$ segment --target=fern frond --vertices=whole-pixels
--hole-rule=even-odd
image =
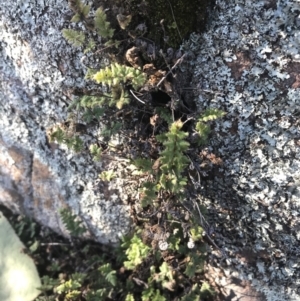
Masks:
[[[201,145],[206,143],[208,139],[210,132],[210,126],[200,121],[199,120],[196,124],[195,129],[196,131],[199,135],[199,144]]]
[[[139,158],[134,160],[133,159],[133,164],[139,169],[145,172],[151,172],[152,170],[152,166],[153,164],[150,159]]]
[[[101,132],[101,136],[105,137],[109,137],[108,138],[112,136],[117,133],[122,126],[122,123],[118,122],[111,122],[110,124],[105,126]]]
[[[197,251],[194,251],[189,254],[188,262],[185,270],[184,273],[185,274],[190,278],[194,277],[195,273],[199,273],[203,271],[205,260],[203,254]]]
[[[71,235],[76,236],[82,235],[85,231],[86,233],[86,228],[82,226],[82,224],[81,222],[76,220],[76,215],[71,213],[68,209],[61,209],[60,212],[59,211],[63,223],[66,227],[69,232],[70,230]]]
[[[94,161],[99,161],[101,158],[102,151],[100,147],[99,147],[95,144],[91,144],[93,145],[90,145],[89,149]]]
[[[82,46],[85,40],[85,36],[82,32],[70,29],[63,29],[62,32],[63,37],[72,45],[76,47],[78,47]]]
[[[68,148],[72,149],[76,152],[78,152],[82,151],[83,147],[83,142],[78,135],[73,137],[66,137],[64,141],[64,142],[68,147]]]
[[[132,270],[143,261],[143,259],[147,257],[151,249],[146,245],[145,245],[139,237],[138,237],[136,233],[131,239],[129,242],[125,242],[122,246],[122,247],[126,248],[125,254],[127,255],[127,259],[129,260],[124,262],[124,265],[127,269]]]
[[[120,110],[124,105],[129,103],[128,93],[124,91],[123,85],[128,82],[132,82],[131,83],[135,90],[140,87],[145,83],[146,79],[146,75],[141,71],[137,69],[125,65],[121,65],[117,63],[114,63],[104,69],[99,70],[98,72],[94,74],[93,79],[98,83],[106,84],[111,87],[112,97],[109,103],[110,106],[115,105]]]
[[[101,266],[100,266],[98,270],[99,270],[101,274],[105,279],[111,286],[116,286],[117,282],[116,272],[114,269],[113,271],[110,263],[108,263]]]
[[[90,39],[88,42],[88,43],[84,51],[84,54],[89,52],[93,51],[94,47],[95,49],[96,44],[94,40]]]
[[[146,79],[146,75],[141,71],[132,67],[127,66],[125,65],[121,65],[117,63],[114,63],[104,69],[102,69],[95,74],[93,78],[97,83],[101,83],[106,84],[109,86],[116,86],[120,84],[121,83],[125,83],[128,81],[130,81],[135,89],[137,89],[143,85],[145,83]]]
[[[141,195],[141,205],[143,208],[153,204],[157,198],[157,187],[156,183],[149,182],[145,182],[142,187],[140,195]]]
[[[110,23],[106,21],[107,16],[106,15],[101,6],[100,8],[98,8],[95,14],[94,22],[95,28],[99,35],[104,38],[112,38],[114,33],[114,29],[111,28]]]
[[[208,110],[207,108],[199,119],[199,121],[201,121],[205,122],[215,120],[220,118],[227,114],[221,110],[214,108],[208,108]]]
[[[49,136],[49,138],[50,142],[55,141],[57,141],[59,143],[63,143],[65,141],[66,135],[64,131],[58,126],[57,126]]]
[[[104,171],[98,176],[100,177],[102,181],[108,181],[108,182],[112,180],[112,179],[116,177],[116,175],[113,170],[107,170],[109,171]]]

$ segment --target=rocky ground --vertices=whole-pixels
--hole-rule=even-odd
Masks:
[[[300,274],[298,259],[300,251],[299,182],[299,140],[300,42],[300,4],[298,0],[236,1],[216,1],[216,7],[206,33],[192,35],[182,48],[182,53],[187,53],[182,69],[187,68],[194,74],[192,84],[180,88],[195,92],[187,94],[196,101],[199,109],[210,107],[220,108],[227,113],[222,122],[216,123],[209,145],[198,156],[208,166],[202,176],[199,197],[202,204],[208,208],[209,233],[222,252],[214,247],[210,257],[208,271],[216,285],[221,289],[228,300],[236,300],[247,294],[254,300],[299,300]],[[83,88],[84,60],[80,60],[81,55],[63,40],[60,31],[69,24],[70,12],[66,2],[54,1],[48,6],[40,1],[34,4],[34,11],[30,0],[20,3],[8,1],[7,5],[0,8],[1,20],[1,95],[1,174],[2,203],[8,200],[16,207],[27,206],[27,212],[36,217],[42,213],[43,221],[60,232],[62,225],[58,222],[57,209],[66,204],[83,217],[96,240],[106,243],[115,241],[129,229],[129,206],[122,201],[126,195],[124,178],[115,180],[99,194],[95,194],[95,181],[103,165],[106,169],[111,159],[98,165],[80,154],[76,154],[47,142],[46,129],[57,122],[63,122],[66,117],[66,109],[71,98],[68,88]],[[114,162],[114,168],[120,170],[124,160]],[[29,199],[35,200],[34,204],[29,205]],[[25,173],[27,181],[20,180]],[[226,288],[230,278],[233,284]],[[9,173],[14,175],[7,181]],[[92,136],[97,137],[97,133],[93,131]],[[237,297],[239,290],[244,292]]]

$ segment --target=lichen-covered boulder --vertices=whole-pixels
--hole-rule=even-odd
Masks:
[[[102,243],[116,243],[121,236],[129,231],[130,225],[129,208],[126,203],[127,195],[124,191],[123,179],[113,180],[109,183],[100,181],[96,182],[99,173],[104,169],[112,169],[120,167],[121,162],[113,158],[103,159],[101,163],[95,164],[90,157],[80,153],[75,153],[48,141],[46,133],[48,128],[57,123],[64,122],[67,114],[67,108],[71,99],[70,89],[84,87],[84,67],[80,61],[80,53],[69,46],[62,36],[61,31],[70,19],[70,11],[66,1],[35,1],[7,1],[0,9],[0,115],[0,146],[1,150],[0,185],[0,202],[17,212],[27,214],[58,232],[67,235],[59,214],[59,209],[67,207],[81,219],[89,230],[89,236]],[[84,140],[93,142],[96,134],[87,131]]]
[[[212,170],[202,180],[202,202],[208,209],[211,225],[214,225],[215,243],[227,253],[227,258],[218,258],[211,256],[211,262],[221,267],[227,277],[236,277],[242,280],[251,282],[257,290],[265,293],[266,299],[271,301],[300,300],[299,292],[300,284],[300,192],[299,188],[300,178],[300,125],[299,121],[300,71],[300,24],[299,20],[300,4],[297,0],[275,1],[217,1],[217,13],[208,31],[201,36],[193,34],[188,48],[198,53],[196,62],[191,62],[195,68],[192,88],[196,91],[199,108],[214,107],[224,110],[227,114],[216,126],[208,147],[199,156],[210,162],[216,161],[214,155],[222,159],[222,164]],[[216,277],[218,284],[225,283],[221,277]]]

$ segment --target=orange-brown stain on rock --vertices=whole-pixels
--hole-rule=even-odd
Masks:
[[[62,205],[64,199],[60,193],[59,194],[59,189],[54,176],[49,169],[49,167],[41,162],[35,157],[33,161],[32,174],[32,178],[33,196],[34,206],[37,208],[49,209],[55,210],[58,203]]]
[[[5,156],[0,156],[1,173],[3,178],[5,178],[5,182],[8,183],[14,187],[16,193],[19,194],[25,195],[27,196],[31,194],[31,188],[30,173],[31,167],[32,157],[30,152],[24,149],[16,147],[17,146],[8,147],[4,141],[0,138],[0,143],[6,150],[8,154],[11,158],[13,162],[9,162],[9,160],[5,159]]]
[[[231,62],[227,62],[227,65],[231,70],[232,75],[235,80],[239,80],[241,78],[244,71],[245,70],[247,70],[251,68],[252,64],[249,54],[246,52],[239,52],[235,54],[237,58],[237,59]]]

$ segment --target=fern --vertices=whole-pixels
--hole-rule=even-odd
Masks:
[[[67,209],[62,209],[60,210],[60,214],[63,223],[72,236],[79,236],[86,232],[86,228],[82,226],[82,222],[76,220],[77,216],[73,214]]]
[[[199,117],[199,121],[201,121],[205,122],[215,120],[220,118],[224,116],[226,113],[218,109],[214,108],[209,108],[205,110],[200,119]]]
[[[116,134],[122,126],[123,125],[119,122],[111,122],[110,124],[105,126],[101,132],[101,136],[105,137],[109,137],[108,138]]]
[[[65,131],[59,126],[55,126],[52,131],[49,135],[49,138],[50,142],[55,141],[56,141],[59,143],[65,143],[68,147],[76,152],[80,152],[83,148],[83,141],[77,136],[75,136],[71,137],[71,134]]]
[[[88,41],[88,43],[85,48],[84,53],[85,54],[89,52],[92,52],[94,49],[96,45],[95,41],[91,39]]]
[[[95,29],[101,37],[106,38],[112,38],[114,33],[114,29],[111,28],[110,23],[106,21],[107,16],[106,15],[102,7],[101,7],[96,10],[94,21]]]
[[[207,142],[210,132],[210,126],[205,122],[212,121],[213,121],[222,117],[226,114],[226,113],[218,109],[213,108],[209,108],[204,111],[204,112],[196,124],[195,129],[199,136],[199,141],[198,141],[200,145],[204,144]]]
[[[215,293],[215,292],[207,282],[203,282],[203,283],[200,290],[200,297],[204,299],[204,298],[208,298],[214,295]]]
[[[66,133],[58,126],[57,127],[56,126],[50,134],[49,133],[49,138],[50,142],[57,141],[59,143],[63,143],[65,141],[66,137]]]
[[[150,159],[138,158],[132,161],[132,163],[140,170],[144,172],[152,172],[152,166],[153,164]]]
[[[85,41],[85,36],[82,32],[70,29],[63,29],[62,32],[63,37],[72,45],[75,47],[79,47],[83,45]]]
[[[170,125],[173,121],[172,117],[169,111],[165,108],[161,107],[157,107],[156,110],[156,111],[160,118],[161,118],[165,121]]]
[[[106,264],[102,265],[98,270],[107,282],[112,286],[116,286],[117,282],[116,271],[114,270],[112,270],[110,262]]]
[[[127,294],[125,300],[126,301],[135,301],[134,296],[131,294]]]
[[[181,298],[180,297],[180,301],[199,301],[200,299],[200,290],[198,284],[194,284],[191,289],[189,293],[188,294]]]
[[[104,171],[98,176],[100,177],[102,181],[108,181],[108,182],[112,180],[112,179],[116,177],[115,173],[113,172],[115,171],[110,170],[108,171]]]
[[[145,182],[142,187],[141,192],[141,205],[143,208],[153,204],[153,203],[157,198],[157,196],[158,188],[156,183],[149,182]]]
[[[140,87],[144,84],[146,80],[146,76],[143,72],[139,70],[125,65],[121,65],[117,63],[114,63],[104,69],[102,69],[95,74],[94,74],[93,78],[96,82],[108,85],[111,89],[112,93],[112,98],[108,105],[115,105],[118,109],[122,109],[123,105],[128,103],[129,101],[127,92],[124,91],[123,85],[129,82],[131,83],[134,89],[138,89]]]
[[[199,136],[199,141],[198,141],[200,145],[205,144],[207,142],[210,132],[210,126],[206,124],[201,121],[198,121],[196,124],[195,129]]]
[[[166,299],[165,297],[161,295],[160,291],[157,289],[152,288],[154,287],[150,287],[146,289],[142,292],[142,301],[166,301]]]
[[[186,178],[182,176],[182,172],[189,162],[187,158],[183,153],[189,148],[189,143],[184,139],[189,135],[181,130],[183,123],[179,120],[171,125],[168,133],[158,136],[157,140],[163,143],[165,149],[161,152],[160,157],[161,164],[160,169],[162,173],[159,180],[159,183],[162,189],[164,189],[173,193],[177,193],[181,192],[184,188],[187,182]]]
[[[101,70],[94,75],[94,79],[97,83],[101,83],[106,84],[110,86],[116,86],[120,84],[121,83],[125,83],[130,80],[132,84],[135,89],[137,89],[145,83],[146,77],[144,73],[137,69],[125,65],[121,65],[117,63],[114,63],[109,66],[108,66],[104,69]]]
[[[71,149],[72,149],[76,152],[80,152],[83,148],[83,141],[78,137],[80,136],[76,136],[72,137],[66,137],[64,141],[67,146]]]
[[[188,261],[184,273],[185,274],[190,278],[194,277],[195,273],[199,273],[203,271],[205,261],[203,256],[200,252],[196,251],[192,252],[191,251],[189,255],[187,258]]]
[[[80,21],[82,21],[86,19],[90,11],[90,6],[88,5],[84,5],[81,3],[80,3],[81,5],[79,10],[81,11],[77,13],[72,17],[71,22],[75,22],[76,23]]]
[[[94,119],[98,119],[104,115],[105,111],[106,110],[100,106],[105,102],[105,97],[99,97],[86,95],[80,98],[75,98],[70,105],[69,104],[68,110],[76,109],[78,111],[81,109],[85,110],[84,111],[82,117],[82,119],[88,123],[92,121]]]
[[[198,241],[202,239],[204,231],[203,232],[203,228],[198,225],[194,225],[190,230],[191,237],[193,240],[194,241]]]
[[[126,250],[125,253],[127,257],[128,260],[124,262],[124,265],[127,269],[132,270],[138,265],[142,263],[143,259],[147,257],[149,255],[150,249],[149,247],[145,245],[142,241],[137,235],[138,234],[134,234],[134,236],[128,241],[123,242],[122,247],[122,248]]]
[[[102,152],[101,148],[100,148],[95,144],[91,144],[93,145],[90,145],[89,149],[94,161],[100,161]]]

